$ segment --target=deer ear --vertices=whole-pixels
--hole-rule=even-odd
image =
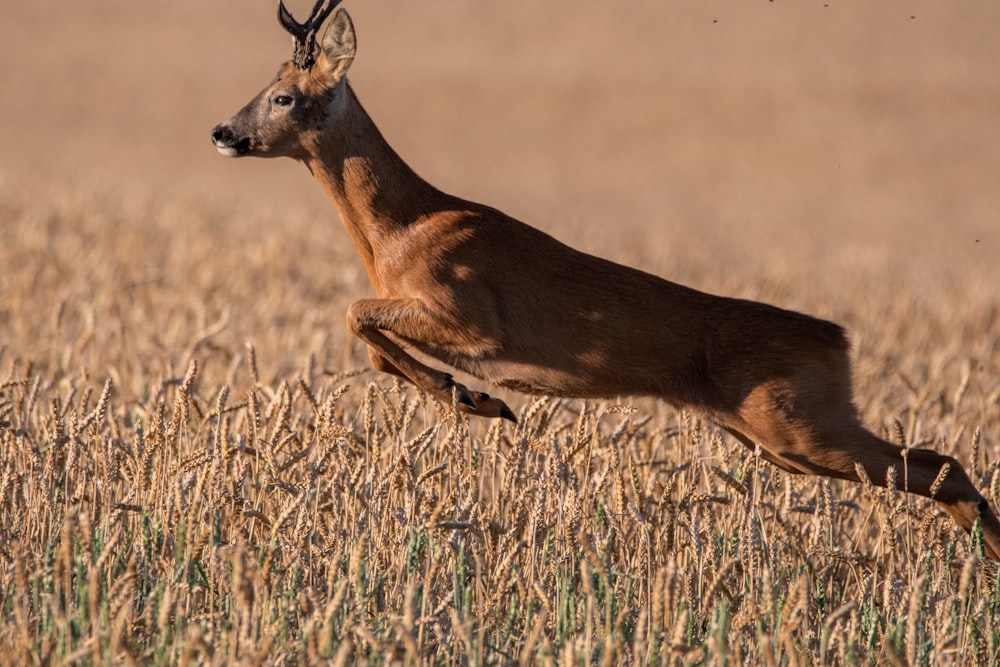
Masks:
[[[322,30],[319,44],[326,61],[325,66],[337,81],[342,78],[350,66],[356,54],[356,39],[353,24],[347,12],[339,8]]]

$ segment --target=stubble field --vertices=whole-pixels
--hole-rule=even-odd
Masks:
[[[223,161],[210,146],[207,133],[265,85],[289,49],[268,2],[174,3],[162,8],[99,0],[57,8],[27,3],[0,6],[0,82],[12,95],[0,112],[0,664],[621,664],[996,664],[1000,659],[1000,598],[995,565],[975,557],[976,546],[928,501],[878,488],[783,474],[713,427],[659,402],[625,397],[609,403],[505,395],[520,425],[470,419],[370,369],[363,349],[344,329],[344,310],[372,290],[334,212],[304,169],[287,161]],[[695,7],[554,2],[472,6],[455,0],[432,5],[349,3],[360,38],[351,83],[389,140],[418,172],[445,190],[492,204],[578,247],[708,291],[757,299],[839,321],[851,332],[857,400],[867,426],[892,440],[953,454],[996,507],[1000,500],[1000,194],[993,182],[1000,169],[998,9],[982,1],[958,17],[943,7],[701,3]]]

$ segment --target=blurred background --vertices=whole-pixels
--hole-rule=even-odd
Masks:
[[[984,278],[976,289],[1000,289],[996,257],[1000,240],[1000,4],[989,0],[967,0],[961,4],[921,2],[590,2],[509,0],[505,2],[356,0],[345,2],[358,30],[359,55],[349,76],[362,101],[393,146],[420,174],[445,191],[489,203],[584,249],[712,289],[753,283],[755,274],[780,280],[781,268],[835,291],[842,271],[871,276],[872,290],[890,271],[918,291],[972,272]],[[67,191],[100,191],[112,199],[134,197],[192,201],[271,217],[276,226],[292,208],[332,222],[331,243],[348,243],[330,207],[303,167],[290,161],[226,160],[209,143],[209,128],[230,116],[270,80],[279,63],[290,56],[290,37],[277,25],[273,0],[174,0],[156,5],[118,0],[80,2],[5,2],[0,5],[0,193],[45,198]],[[312,0],[288,0],[288,6],[303,19]],[[789,305],[809,309],[791,290]]]

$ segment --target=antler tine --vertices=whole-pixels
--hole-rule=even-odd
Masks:
[[[314,7],[306,24],[308,30],[314,32],[318,29],[341,1],[342,0],[319,0]]]
[[[297,22],[285,6],[283,0],[279,0],[278,16],[279,22],[285,29],[297,39],[301,39],[306,36],[307,30],[306,26]]]
[[[304,23],[298,23],[284,4],[283,0],[279,0],[278,17],[282,26],[296,38],[303,38],[320,27],[336,6],[340,4],[341,0],[319,0],[313,8],[309,17]]]
[[[283,0],[279,0],[278,16],[280,24],[294,37],[294,49],[293,62],[301,69],[308,69],[315,61],[315,40],[317,32],[327,18],[342,0],[318,0],[305,23],[298,23],[284,5]]]

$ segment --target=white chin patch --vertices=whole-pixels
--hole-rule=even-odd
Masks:
[[[237,151],[234,147],[216,145],[217,151],[222,155],[226,157],[237,157]]]

